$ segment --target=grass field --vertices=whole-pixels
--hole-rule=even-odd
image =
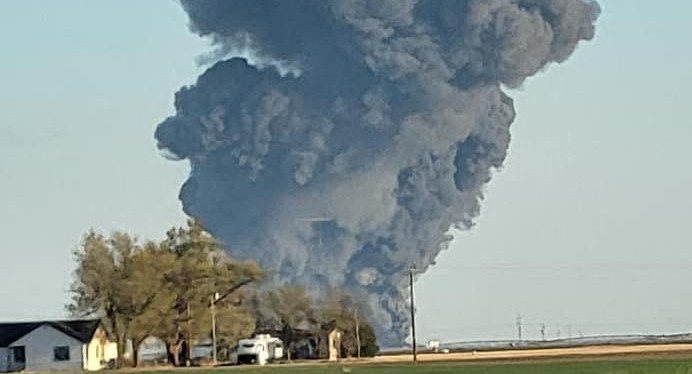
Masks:
[[[470,374],[692,374],[692,358],[676,358],[674,359],[647,359],[643,360],[635,359],[611,359],[600,361],[582,361],[507,363],[424,363],[415,365],[405,364],[349,365],[345,370],[343,365],[293,366],[278,366],[262,368],[256,367],[246,367],[218,369],[205,369],[166,371],[158,372],[162,374],[237,374],[267,374],[276,373],[299,374],[317,374],[321,373],[332,374],[342,373],[346,371],[357,374],[449,374],[453,373]]]

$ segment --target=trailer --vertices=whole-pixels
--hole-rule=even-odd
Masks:
[[[243,364],[264,365],[270,362],[281,359],[283,356],[283,343],[279,338],[266,334],[261,334],[249,339],[243,339],[239,341],[236,349],[237,355],[237,364]]]

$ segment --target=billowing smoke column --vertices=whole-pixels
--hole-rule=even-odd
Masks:
[[[192,171],[180,194],[186,213],[202,220],[213,234],[225,241],[233,256],[255,260],[276,272],[277,282],[301,284],[315,294],[334,288],[349,288],[369,301],[371,318],[383,345],[400,344],[408,334],[409,322],[406,311],[406,278],[409,265],[425,271],[450,241],[450,228],[469,228],[478,214],[484,186],[504,161],[510,139],[509,127],[515,116],[512,99],[503,92],[503,87],[516,87],[550,63],[566,61],[579,42],[594,37],[594,23],[600,11],[597,3],[579,0],[181,0],[194,31],[215,41],[218,56],[250,51],[254,59],[223,58],[208,69],[193,86],[182,88],[175,96],[176,115],[162,122],[155,133],[160,147],[177,158],[190,160]]]

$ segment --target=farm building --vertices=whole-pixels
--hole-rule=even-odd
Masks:
[[[117,345],[109,341],[98,320],[73,320],[71,321],[51,321],[8,323],[0,323],[0,372],[15,372],[20,371],[35,372],[58,371],[93,371],[102,369],[108,366],[109,362],[117,358]]]

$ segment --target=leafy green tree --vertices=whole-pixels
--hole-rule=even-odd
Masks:
[[[236,262],[225,254],[221,245],[195,221],[189,221],[186,226],[169,230],[165,239],[158,243],[148,242],[141,244],[129,234],[117,232],[107,237],[92,231],[84,235],[82,242],[74,254],[77,264],[71,289],[72,301],[66,308],[75,316],[97,316],[101,318],[108,332],[118,342],[119,362],[122,367],[127,340],[131,340],[133,349],[133,364],[137,364],[139,345],[150,335],[166,341],[171,361],[180,366],[183,343],[206,338],[211,334],[210,302],[212,295],[217,295],[216,304],[218,336],[222,342],[230,342],[251,333],[254,327],[254,318],[244,305],[242,287],[262,278],[261,270],[254,262]]]
[[[143,312],[132,319],[128,331],[128,336],[132,345],[132,356],[134,367],[139,365],[139,348],[144,340],[149,336],[153,336],[165,326],[174,323],[170,320],[171,310],[176,295],[172,293],[166,282],[165,275],[175,267],[175,255],[161,248],[159,244],[151,242],[146,244],[144,250],[138,253],[133,264],[133,287],[154,287],[157,291],[156,296]]]
[[[356,297],[348,292],[343,290],[333,290],[329,295],[318,300],[316,310],[317,319],[321,326],[338,329],[342,332],[341,345],[342,350],[341,355],[344,357],[355,357],[358,353],[358,340],[360,340],[360,355],[365,357],[370,356],[374,356],[379,350],[373,328],[364,317],[366,308],[365,303],[360,300]]]
[[[71,287],[72,299],[67,308],[70,313],[76,316],[97,316],[101,318],[107,333],[117,341],[119,354],[118,365],[122,367],[125,348],[132,322],[145,313],[163,287],[159,264],[156,260],[146,265],[141,260],[148,255],[134,237],[122,232],[116,232],[107,237],[92,231],[84,235],[81,245],[74,252],[77,267],[74,273],[74,280]]]
[[[361,357],[374,357],[378,353],[380,348],[377,342],[376,336],[373,327],[367,321],[363,320],[360,324],[360,330],[359,330],[361,345]],[[351,357],[354,354],[351,352]]]
[[[258,329],[277,331],[286,348],[290,351],[300,334],[297,334],[299,327],[304,326],[309,327],[314,326],[315,322],[314,312],[311,300],[302,287],[294,286],[285,286],[274,289],[271,289],[258,293],[253,301],[254,310],[258,319]]]
[[[174,267],[164,275],[169,291],[175,296],[169,314],[164,317],[169,322],[159,328],[155,335],[167,342],[170,357],[176,365],[181,365],[181,355],[187,359],[187,352],[183,352],[183,342],[209,337],[210,333],[210,298],[214,295],[219,294],[216,304],[218,309],[220,326],[219,332],[221,337],[226,340],[237,339],[240,334],[244,335],[253,323],[248,311],[243,308],[235,307],[231,302],[234,297],[239,297],[239,290],[244,286],[261,279],[262,272],[254,262],[235,262],[224,253],[222,244],[205,231],[198,221],[188,221],[187,226],[169,230],[165,239],[161,244],[162,248],[175,256]],[[235,328],[225,328],[230,323],[238,323]]]

